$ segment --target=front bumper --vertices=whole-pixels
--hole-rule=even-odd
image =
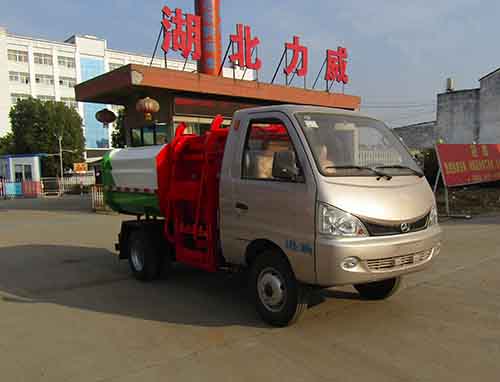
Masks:
[[[440,252],[442,231],[438,224],[430,228],[418,232],[391,236],[377,237],[353,238],[336,239],[320,235],[317,240],[316,255],[316,266],[317,284],[325,287],[341,285],[366,283],[394,277],[422,270],[431,263]],[[351,269],[342,268],[343,260],[349,257],[356,257],[361,261]]]

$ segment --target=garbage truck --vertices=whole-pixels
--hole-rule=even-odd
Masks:
[[[307,307],[309,292],[315,288],[352,285],[363,299],[386,299],[398,290],[403,276],[426,268],[440,254],[441,234],[434,195],[420,168],[402,141],[381,121],[352,111],[309,106],[281,105],[244,109],[236,112],[229,127],[223,126],[223,118],[217,115],[206,134],[194,135],[184,123],[179,124],[171,141],[163,146],[136,147],[112,150],[103,160],[104,201],[112,210],[135,217],[122,222],[116,246],[120,258],[128,261],[133,274],[138,280],[149,281],[172,272],[174,263],[180,263],[209,272],[238,271],[248,276],[250,289],[258,313],[265,322],[279,327],[293,323]]]

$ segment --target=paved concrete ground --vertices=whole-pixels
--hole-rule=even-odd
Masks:
[[[218,277],[187,269],[178,269],[171,279],[144,285],[132,279],[126,263],[118,262],[112,254],[112,246],[122,217],[86,213],[87,200],[80,201],[78,197],[59,201],[0,201],[0,381],[10,381],[211,381],[498,381],[500,371],[500,217],[478,218],[470,222],[445,223],[445,246],[441,257],[430,271],[406,278],[403,290],[391,299],[383,302],[360,301],[352,290],[329,290],[315,296],[318,304],[309,309],[297,325],[283,329],[270,328],[261,323],[249,302],[242,281],[233,277]],[[66,203],[66,211],[56,209]]]

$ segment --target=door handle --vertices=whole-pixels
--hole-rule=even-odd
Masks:
[[[239,202],[237,202],[235,206],[237,208],[235,209],[247,211],[248,210],[248,206],[246,204]]]

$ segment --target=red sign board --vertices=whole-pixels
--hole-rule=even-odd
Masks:
[[[220,70],[214,65],[220,61],[220,47],[216,46],[219,38],[214,35],[220,35],[220,20],[218,14],[219,0],[198,0],[197,5],[197,12],[204,14],[204,17],[189,13],[185,13],[179,7],[172,11],[167,5],[162,8],[163,41],[162,48],[166,55],[171,50],[180,52],[186,60],[190,57],[196,61],[201,60],[212,74]],[[230,46],[232,53],[229,57],[229,61],[234,65],[243,68],[259,71],[264,64],[258,56],[257,49],[261,42],[259,38],[252,35],[251,27],[247,25],[236,24],[236,33],[230,35]],[[347,74],[348,56],[347,49],[339,46],[337,50],[327,49],[324,63],[326,67],[324,80],[346,84],[350,81]],[[288,58],[288,52],[291,51],[291,61],[285,63],[284,72],[287,76],[294,73],[299,77],[307,77],[309,59],[307,46],[301,45],[299,36],[293,36],[293,42],[286,42],[284,55]]]
[[[325,80],[330,81],[342,82],[342,83],[346,84],[349,82],[349,78],[346,73],[347,67],[347,62],[346,60],[348,56],[347,49],[342,47],[338,47],[337,51],[328,49],[326,62],[327,62],[327,68],[325,74]]]
[[[447,187],[460,186],[495,181],[500,180],[500,144],[437,144],[437,151],[444,182]]]
[[[181,97],[179,96],[174,98],[174,112],[176,115],[191,116],[205,116],[209,117],[216,114],[220,114],[225,117],[231,118],[235,111],[242,109],[258,106],[258,104],[252,104],[248,103],[224,101],[218,100]]]
[[[163,52],[168,53],[169,49],[176,51],[180,51],[183,57],[187,59],[191,53],[192,60],[199,60],[201,57],[201,17],[196,15],[190,14],[184,15],[182,10],[178,8],[173,11],[165,5],[162,10],[163,18],[162,20],[164,39],[162,46]]]
[[[229,56],[229,60],[236,65],[246,68],[256,70],[260,70],[262,63],[258,56],[253,62],[252,55],[254,50],[260,43],[260,39],[257,37],[251,38],[251,27],[246,25],[237,24],[235,35],[230,35],[230,39],[232,43],[235,43],[236,52]]]
[[[285,43],[285,49],[293,51],[293,53],[291,61],[288,66],[284,68],[284,74],[289,75],[296,72],[298,77],[303,77],[307,75],[308,69],[308,48],[304,46],[300,45],[299,37],[294,35],[293,39],[293,43]],[[299,59],[299,55],[301,58],[301,66],[298,70]]]

